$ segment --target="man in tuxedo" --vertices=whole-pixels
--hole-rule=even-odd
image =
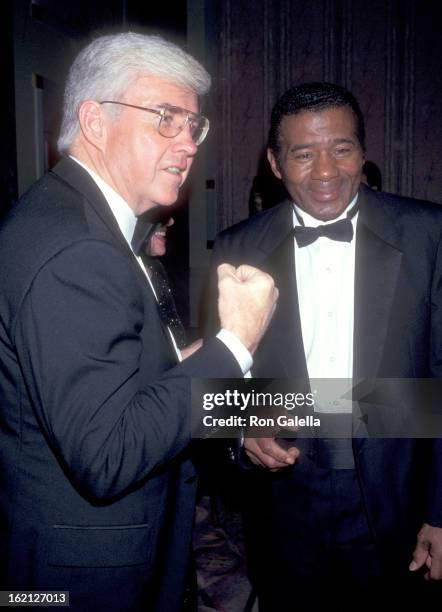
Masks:
[[[165,283],[156,284],[144,247],[154,227],[147,215],[174,203],[208,129],[208,120],[200,114],[198,98],[207,92],[211,80],[202,66],[182,49],[158,37],[129,33],[100,37],[89,44],[74,61],[67,80],[59,147],[64,159],[25,194],[3,224],[0,235],[2,275],[0,295],[0,432],[0,538],[1,589],[69,591],[71,610],[181,610],[190,553],[196,477],[188,446],[191,440],[190,377],[239,376],[250,367],[252,356],[272,313],[278,293],[268,275],[251,268],[225,265],[219,269],[221,331],[198,350],[188,349],[184,361],[176,337],[178,322]]]
[[[287,201],[221,233],[215,244],[213,261],[256,265],[271,274],[280,290],[276,312],[255,356],[252,376],[260,378],[288,378],[296,380],[341,379],[352,382],[382,379],[442,378],[442,211],[439,205],[371,191],[361,184],[365,133],[363,117],[355,97],[347,90],[329,83],[307,83],[288,90],[276,104],[272,112],[267,156],[274,174],[282,181],[289,195]],[[442,439],[413,438],[380,438],[359,430],[358,437],[338,401],[321,414],[335,427],[333,435],[300,435],[298,439],[246,438],[243,447],[252,467],[242,472],[244,496],[244,524],[251,576],[263,611],[296,610],[306,596],[310,606],[333,603],[339,610],[356,601],[347,597],[354,591],[365,598],[377,598],[384,587],[395,597],[416,592],[424,585],[426,596],[439,588],[442,575]]]

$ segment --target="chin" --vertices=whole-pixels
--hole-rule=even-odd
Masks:
[[[167,195],[162,194],[164,195],[158,199],[157,203],[162,206],[166,207],[171,206],[176,203],[177,200],[179,196],[179,190],[178,190],[167,194]]]
[[[319,220],[324,221],[329,221],[334,219],[340,216],[345,210],[347,206],[343,204],[329,205],[320,205],[317,204],[306,211],[311,215]]]
[[[316,219],[322,221],[329,221],[334,219],[338,217],[342,212],[342,211],[327,210],[327,211],[322,210],[318,209],[311,209],[306,211],[309,214]]]

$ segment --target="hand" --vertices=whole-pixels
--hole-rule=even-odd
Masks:
[[[409,567],[410,571],[415,571],[425,565],[428,569],[424,576],[426,580],[442,580],[442,528],[432,526],[426,523],[424,523],[417,537],[417,544],[413,554],[413,560]]]
[[[273,472],[294,464],[300,453],[300,451],[294,445],[286,450],[281,447],[274,438],[267,437],[265,438],[245,438],[244,443],[245,451],[251,462],[258,466],[266,468]]]
[[[292,433],[297,431],[299,427],[289,425],[281,426],[277,424],[279,416],[292,416],[284,407],[278,406],[271,406],[264,409],[257,407],[256,412],[257,416],[265,417],[266,425],[248,426],[245,431],[244,447],[247,455],[254,464],[268,469],[273,472],[280,470],[294,464],[300,453],[299,449],[295,445],[295,439],[291,444],[290,448],[284,449],[278,441],[277,437],[288,436]],[[249,410],[249,414],[254,412]]]
[[[278,290],[274,285],[273,279],[267,274],[251,266],[243,265],[236,268],[228,264],[221,264],[218,268],[218,277],[219,299],[218,304],[221,326],[235,334],[248,350],[253,354],[266,330],[273,314],[278,296]]]
[[[181,355],[183,360],[189,357],[195,352],[201,348],[203,344],[203,340],[200,338],[195,341],[189,345],[181,349],[180,348]]]

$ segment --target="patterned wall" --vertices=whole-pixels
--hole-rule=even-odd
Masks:
[[[440,118],[440,106],[442,90],[442,64],[441,9],[430,2],[410,0],[274,0],[223,0],[216,3],[211,17],[216,20],[219,36],[217,42],[217,75],[214,94],[217,101],[218,193],[218,230],[247,216],[249,191],[266,139],[270,111],[278,96],[293,84],[308,80],[329,80],[346,86],[358,97],[367,122],[367,156],[382,169],[384,190],[442,202],[442,173],[439,169],[442,152],[442,130]]]

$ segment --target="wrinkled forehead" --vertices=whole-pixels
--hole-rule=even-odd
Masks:
[[[147,104],[151,103],[160,104],[166,104],[183,108],[195,113],[199,113],[199,103],[197,93],[184,84],[173,79],[146,74],[142,74],[132,81],[126,89],[123,95],[125,100],[135,100],[141,104]]]

